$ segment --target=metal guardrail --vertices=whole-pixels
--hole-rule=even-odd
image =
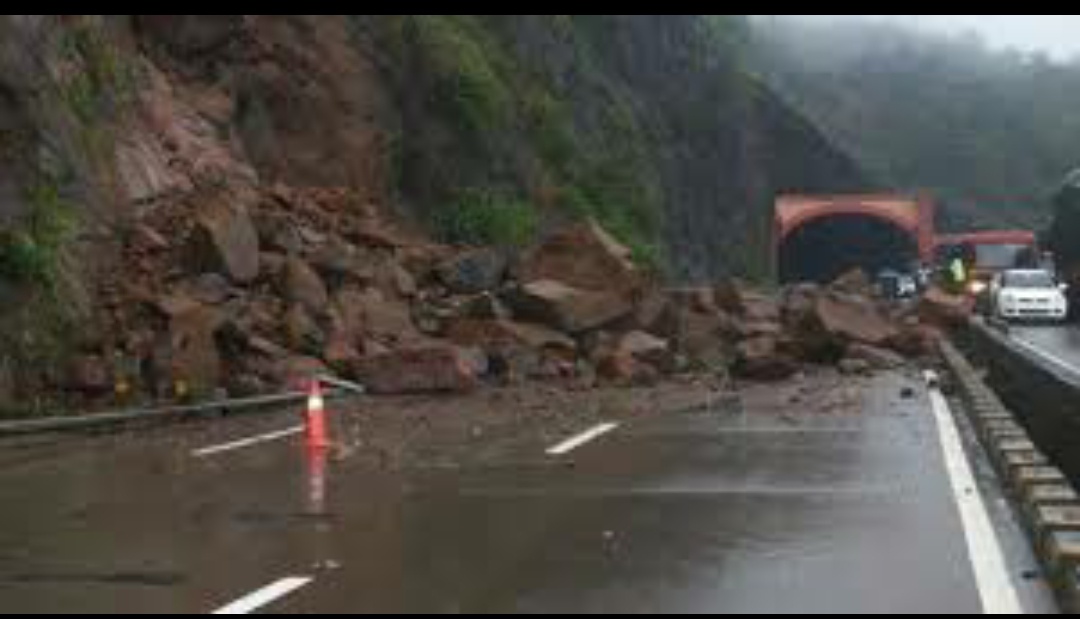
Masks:
[[[291,404],[301,404],[307,400],[307,392],[293,391],[277,394],[218,400],[201,403],[125,410],[75,416],[52,417],[0,422],[0,438],[46,433],[75,432],[134,423],[166,423],[216,415],[224,415],[247,411],[274,409]],[[327,375],[316,376],[320,382],[334,387],[324,396],[331,399],[343,399],[365,395],[366,391],[362,385]]]

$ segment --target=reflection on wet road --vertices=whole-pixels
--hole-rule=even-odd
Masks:
[[[1012,326],[1009,330],[1010,337],[1047,361],[1060,369],[1066,370],[1080,379],[1080,329],[1073,325],[1049,325],[1045,326]]]
[[[384,470],[347,450],[314,457],[293,437],[209,458],[191,457],[199,447],[232,441],[228,422],[215,432],[98,443],[14,462],[0,473],[0,598],[5,612],[205,612],[231,605],[293,613],[417,611],[421,612],[978,612],[981,605],[924,390],[911,378],[884,376],[863,387],[846,385],[861,406],[836,414],[803,412],[794,400],[779,408],[766,403],[776,394],[748,395],[744,414],[712,411],[656,416],[610,429],[567,453],[525,436],[506,436],[483,453],[454,462],[419,462],[405,470]],[[288,427],[288,419],[266,421],[265,433]]]

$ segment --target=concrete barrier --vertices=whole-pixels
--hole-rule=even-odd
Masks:
[[[942,354],[956,382],[978,436],[1030,535],[1044,572],[1064,612],[1080,612],[1080,498],[1070,480],[1080,479],[1080,456],[1067,453],[1074,442],[1080,442],[1080,434],[1053,435],[1054,431],[1065,432],[1071,425],[1065,418],[1080,392],[1067,393],[1069,382],[1054,382],[1062,377],[1046,375],[1026,357],[1016,356],[1006,340],[989,331],[968,333],[965,345],[991,372],[987,375],[996,387],[1003,380],[1013,391],[1005,391],[1015,399],[1011,408],[988,385],[983,376],[950,342],[942,345]],[[1055,396],[1068,398],[1052,407],[1053,399],[1027,391],[1022,398],[1019,389],[1025,387],[1030,390],[1049,388]],[[1056,465],[1066,462],[1073,472],[1071,477]]]
[[[956,340],[964,355],[986,372],[985,381],[1015,417],[1015,421],[1026,430],[1031,439],[1053,464],[1059,467],[1073,483],[1080,483],[1080,381],[1062,369],[1053,366],[1011,341],[1007,336],[980,322],[973,322],[969,328],[957,335]]]

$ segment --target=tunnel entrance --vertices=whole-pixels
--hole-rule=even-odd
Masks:
[[[802,282],[829,283],[854,268],[860,268],[873,277],[884,269],[907,271],[919,256],[917,241],[909,232],[887,220],[873,216],[844,214],[822,217],[811,221],[794,230],[780,243],[778,260],[780,281],[785,284]]]

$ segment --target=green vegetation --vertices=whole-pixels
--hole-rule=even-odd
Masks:
[[[520,16],[418,15],[383,17],[379,22],[385,46],[400,64],[411,58],[434,81],[428,102],[460,138],[463,152],[430,163],[433,178],[425,182],[441,197],[432,217],[439,235],[454,242],[520,245],[533,236],[541,218],[555,215],[548,207],[560,208],[565,216],[595,219],[615,237],[628,244],[643,263],[660,268],[659,215],[662,198],[652,171],[649,150],[634,114],[622,95],[608,89],[600,93],[598,123],[583,124],[575,118],[573,94],[558,87],[548,60],[520,54],[513,31]],[[562,15],[537,17],[549,35],[574,51],[578,65],[595,68],[594,47],[607,26],[588,17]],[[391,153],[400,181],[406,178],[408,148],[396,143]],[[512,196],[545,191],[546,186],[556,198],[534,197],[531,204]],[[531,175],[512,162],[533,160]]]
[[[492,61],[498,55],[471,16],[447,15],[411,15],[411,31],[415,45],[425,64],[434,74],[437,84],[437,96],[448,105],[453,116],[461,124],[461,128],[477,136],[506,127],[511,117],[511,94]]]
[[[29,213],[25,222],[17,229],[0,233],[0,275],[9,281],[31,285],[50,290],[55,289],[60,279],[65,249],[72,239],[76,228],[75,212],[72,206],[61,196],[58,183],[53,178],[46,178],[27,190],[25,198],[29,206]]]
[[[439,237],[445,242],[469,245],[493,245],[510,248],[523,247],[535,239],[539,226],[538,210],[527,202],[491,190],[470,190],[463,193],[456,201],[439,211],[435,225]]]

